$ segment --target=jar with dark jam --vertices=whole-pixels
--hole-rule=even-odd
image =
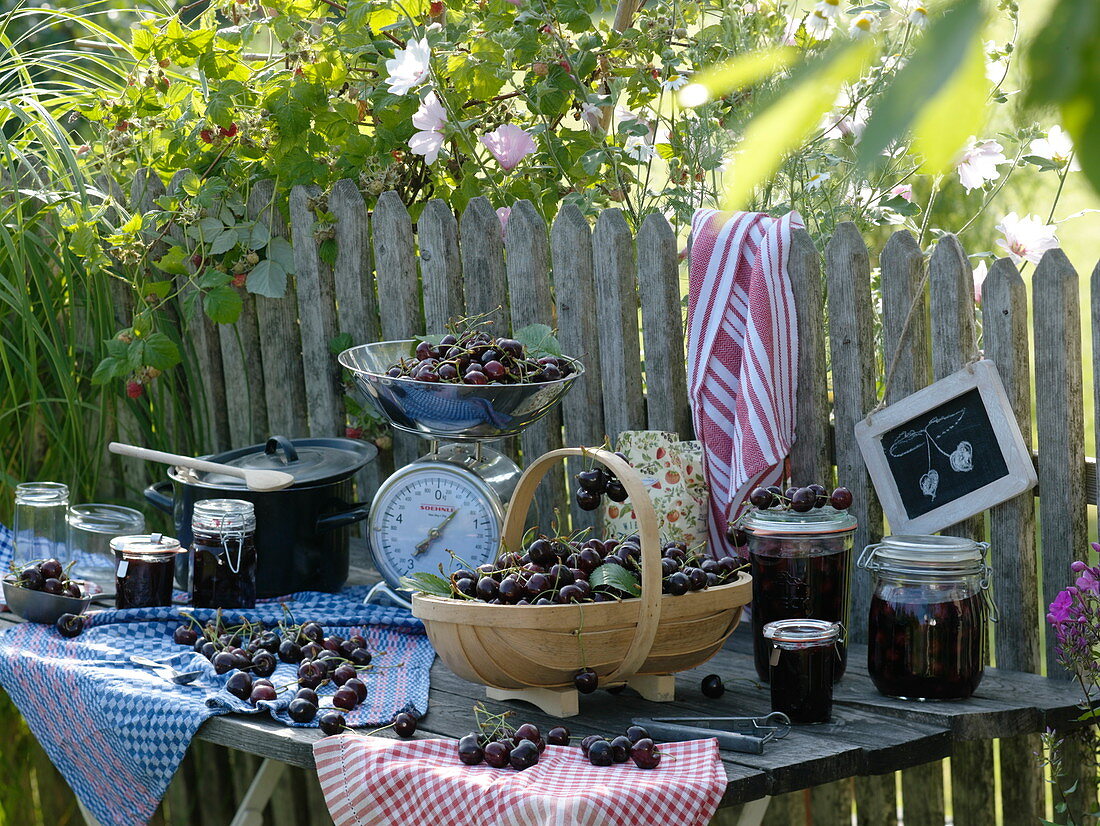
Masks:
[[[868,669],[873,682],[880,693],[905,699],[964,699],[972,695],[983,678],[986,652],[989,569],[982,560],[987,545],[967,539],[945,536],[890,536],[877,545],[868,546],[858,563],[872,572],[872,595],[869,619]]]
[[[171,602],[176,557],[183,551],[178,540],[158,534],[115,537],[110,543],[116,559],[116,607],[120,609],[168,606]]]
[[[256,521],[253,504],[244,500],[224,499],[199,500],[194,506],[192,522],[193,539],[190,552],[190,591],[192,604],[196,607],[215,608],[251,608],[255,606],[256,590],[255,578],[257,559],[255,540]]]
[[[769,662],[772,646],[764,639],[763,630],[768,623],[786,619],[813,619],[848,625],[850,576],[853,535],[857,522],[849,513],[826,506],[806,513],[773,509],[753,511],[740,523],[747,535],[753,587],[752,615],[755,665],[759,678],[766,683],[769,679]],[[841,640],[837,645],[839,659],[832,671],[834,682],[842,678],[846,665],[846,646]]]
[[[836,670],[840,665],[840,649],[843,643],[840,623],[821,620],[797,618],[771,622],[765,625],[762,632],[769,647],[769,661],[772,710],[785,713],[793,724],[829,723],[832,707],[832,691]]]

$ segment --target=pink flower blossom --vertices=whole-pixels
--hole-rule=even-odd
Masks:
[[[1094,570],[1086,568],[1075,582],[1077,589],[1082,592],[1090,591],[1094,593],[1100,593],[1100,579],[1098,579]]]
[[[396,50],[392,59],[386,60],[385,64],[388,75],[385,82],[390,86],[390,92],[395,95],[403,96],[426,80],[430,71],[430,48],[427,38],[416,40],[410,40],[405,48]]]
[[[980,303],[982,299],[982,286],[988,274],[988,268],[985,261],[981,260],[973,270],[973,290],[975,303]]]
[[[1030,215],[1020,218],[1016,212],[1012,212],[1002,218],[996,229],[1004,234],[1005,238],[997,240],[997,245],[1004,248],[1017,266],[1026,260],[1037,264],[1047,250],[1057,248],[1059,244],[1055,225],[1046,225],[1038,215]]]
[[[1060,623],[1068,621],[1071,617],[1071,611],[1074,601],[1074,590],[1068,588],[1059,593],[1055,600],[1050,605],[1050,611],[1047,616],[1048,622],[1052,623]]]
[[[960,181],[967,192],[984,186],[987,181],[996,181],[1000,176],[998,166],[1009,161],[1004,154],[1002,145],[993,140],[976,141],[971,137],[971,142],[964,151],[957,165]]]
[[[518,127],[510,124],[504,124],[489,134],[481,136],[480,140],[488,149],[504,170],[509,171],[515,168],[524,157],[536,150],[536,146],[530,134]]]
[[[913,189],[911,184],[900,184],[890,189],[888,194],[893,197],[899,197],[909,202],[913,202]]]
[[[506,230],[510,218],[511,208],[509,207],[501,207],[496,210],[496,214],[501,225],[502,237]]]
[[[444,140],[443,128],[446,123],[446,111],[433,90],[425,97],[416,113],[412,116],[412,123],[419,130],[409,141],[410,150],[416,154],[424,156],[426,163],[430,165],[436,161]]]

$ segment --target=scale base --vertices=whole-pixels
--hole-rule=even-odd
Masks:
[[[538,687],[515,689],[505,689],[486,687],[486,694],[489,699],[497,701],[518,700],[532,704],[547,714],[562,718],[576,716],[579,712],[579,692],[571,688],[546,688]],[[644,699],[656,702],[670,702],[675,700],[675,677],[671,673],[657,675],[636,675],[624,681],[613,683],[608,686],[625,685],[635,689]]]
[[[404,592],[398,591],[392,588],[383,580],[374,585],[363,600],[363,604],[377,604],[392,607],[400,607],[412,611],[412,605],[409,596]]]

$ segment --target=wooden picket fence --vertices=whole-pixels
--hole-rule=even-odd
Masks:
[[[487,200],[476,197],[458,218],[443,201],[428,202],[415,225],[395,192],[384,193],[369,211],[355,183],[344,179],[325,196],[324,208],[335,216],[336,259],[331,267],[321,257],[314,210],[320,191],[296,186],[289,199],[289,227],[272,201],[272,186],[261,183],[249,195],[250,214],[293,242],[297,273],[284,299],[245,295],[244,312],[235,329],[195,316],[186,324],[204,391],[207,451],[251,444],[271,434],[326,436],[344,432],[343,379],[329,343],[341,332],[359,343],[437,331],[458,315],[490,314],[501,331],[541,322],[557,328],[563,352],[581,357],[588,373],[556,412],[521,435],[520,456],[537,456],[559,445],[598,444],[626,429],[659,429],[690,437],[678,238],[661,214],[650,214],[634,234],[619,209],[608,209],[592,224],[573,206],[564,206],[549,227],[528,201],[516,203],[505,231]],[[789,266],[799,318],[797,440],[790,458],[790,475],[797,483],[841,481],[854,491],[858,549],[883,536],[883,517],[852,434],[854,426],[879,400],[883,362],[898,354],[886,401],[893,402],[965,365],[978,348],[971,267],[958,240],[948,234],[927,255],[908,231],[895,232],[874,260],[854,225],[842,224],[821,251],[803,230],[794,235]],[[1085,456],[1078,274],[1061,251],[1048,251],[1031,278],[1031,298],[1016,267],[1007,258],[994,263],[983,289],[980,342],[985,354],[996,362],[1026,438],[1037,432],[1041,535],[1036,530],[1036,494],[1027,493],[949,531],[990,541],[999,614],[992,655],[1000,667],[1039,672],[1044,606],[1068,580],[1070,562],[1087,551],[1087,505],[1096,501],[1095,467]],[[767,823],[849,824],[855,804],[859,824],[896,824],[900,797],[906,826],[942,826],[948,806],[957,826],[988,826],[1002,810],[1005,824],[1037,823],[1045,809],[1038,734],[990,731],[976,736],[998,737],[1000,776],[996,787],[993,738],[962,743],[950,761],[950,801],[945,797],[944,766],[939,762],[900,772],[900,796],[894,775],[864,777],[773,800]],[[1082,779],[1073,798],[1076,809],[1095,809],[1094,745],[1077,738],[1068,763]],[[425,443],[414,437],[397,437],[391,460],[377,462],[364,486],[415,457]],[[853,573],[852,635],[865,639],[869,577]],[[156,176],[141,170],[134,180],[129,202],[140,209],[164,192]],[[561,469],[542,490],[541,513],[566,500],[567,474]],[[1100,352],[1100,266],[1091,283],[1095,351]],[[877,261],[881,286],[881,318],[876,319],[871,270]],[[1045,670],[1063,679],[1047,637]],[[591,524],[591,515],[573,510],[574,525]],[[1029,345],[1029,310],[1034,322],[1034,356]],[[123,435],[136,424],[119,422]]]

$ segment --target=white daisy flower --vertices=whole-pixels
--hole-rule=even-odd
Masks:
[[[403,96],[426,80],[429,74],[430,48],[427,38],[409,41],[406,48],[397,50],[393,58],[384,62],[389,76],[385,81],[390,87],[390,92],[399,96]]]

